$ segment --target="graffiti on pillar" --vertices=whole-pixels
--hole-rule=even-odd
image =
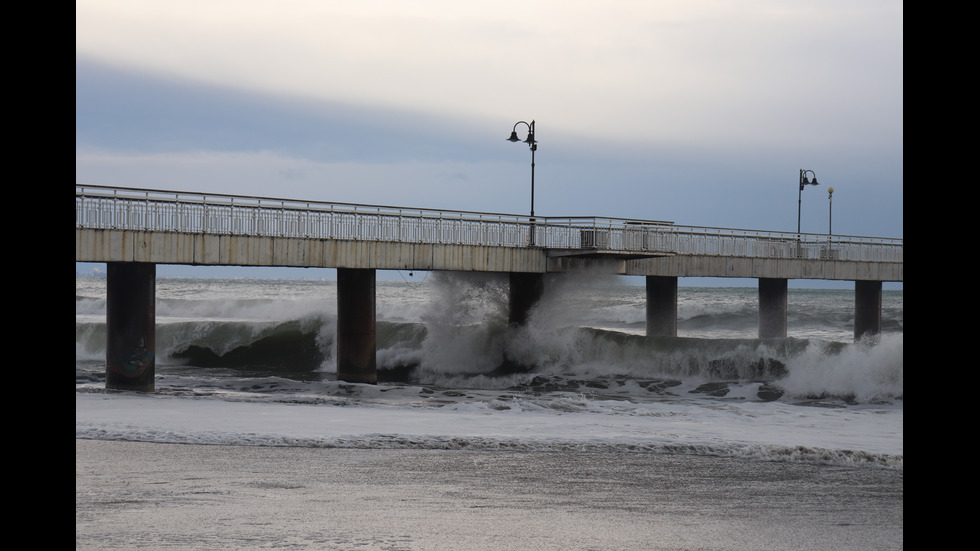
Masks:
[[[153,364],[153,351],[147,349],[145,345],[145,338],[141,337],[135,349],[125,357],[124,357],[120,363],[123,373],[128,376],[138,376],[143,374],[145,370]]]

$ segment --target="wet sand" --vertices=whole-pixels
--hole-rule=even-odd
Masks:
[[[584,453],[420,450],[363,450],[215,446],[76,440],[76,550],[159,549],[484,550],[820,550],[895,550],[903,548],[903,473],[883,469],[806,465],[685,455],[634,453]]]

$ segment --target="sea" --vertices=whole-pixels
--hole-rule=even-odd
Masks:
[[[789,289],[787,338],[758,339],[758,293],[754,287],[679,287],[677,338],[646,338],[644,279],[588,273],[557,274],[546,277],[545,293],[524,327],[507,324],[508,281],[499,274],[436,272],[397,272],[397,278],[376,282],[378,384],[354,384],[336,379],[336,279],[202,279],[158,277],[156,284],[155,392],[105,390],[106,278],[76,274],[76,439],[263,447],[509,451],[606,451],[643,454],[682,454],[892,470],[903,470],[903,291],[882,291],[882,332],[871,340],[854,341],[854,289]]]

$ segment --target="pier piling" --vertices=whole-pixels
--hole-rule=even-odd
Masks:
[[[531,310],[541,297],[544,290],[544,274],[538,273],[519,273],[513,272],[509,274],[510,284],[509,307],[509,324],[522,325],[526,323]]]
[[[337,273],[337,299],[338,309],[337,324],[337,379],[348,382],[376,384],[377,380],[376,329],[376,271],[372,269],[358,269],[338,268]]]
[[[678,278],[667,276],[646,276],[646,335],[650,337],[677,337],[677,304]]]
[[[855,285],[855,310],[854,333],[855,340],[859,340],[868,335],[876,335],[881,333],[881,326],[882,281],[856,280]]]
[[[106,389],[131,390],[151,392],[155,390],[155,283],[156,265],[151,263],[123,262],[108,262],[107,267],[106,335]]]
[[[759,338],[785,338],[787,334],[788,280],[779,278],[759,278]]]

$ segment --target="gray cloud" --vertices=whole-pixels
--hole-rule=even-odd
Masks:
[[[536,211],[546,215],[588,214],[673,220],[677,223],[782,230],[796,229],[797,170],[811,168],[835,191],[834,232],[896,237],[902,234],[902,8],[893,2],[640,2],[586,3],[577,11],[568,4],[501,2],[474,12],[471,3],[430,2],[431,10],[408,10],[403,3],[292,3],[294,10],[268,11],[270,3],[238,2],[234,11],[220,3],[148,2],[123,10],[110,0],[90,0],[76,5],[76,179],[81,182],[297,196],[301,198],[522,213],[527,209],[529,158],[527,148],[504,140],[515,120],[538,120]],[[826,188],[805,190],[803,229],[825,231],[827,214]]]

